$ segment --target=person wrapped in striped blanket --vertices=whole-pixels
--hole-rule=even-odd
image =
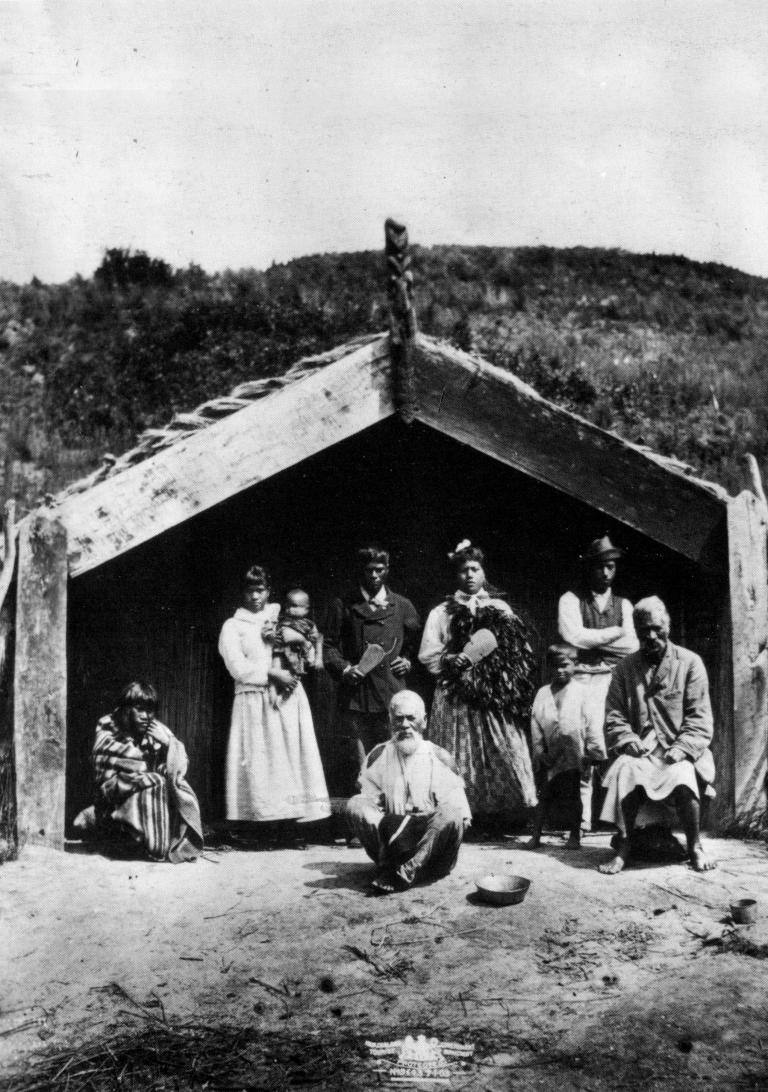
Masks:
[[[133,681],[124,688],[114,711],[99,720],[92,755],[95,783],[95,834],[105,836],[108,832],[126,835],[152,860],[178,863],[196,859],[203,847],[202,824],[196,795],[186,780],[188,761],[184,746],[156,716],[159,698],[156,689],[150,683]]]

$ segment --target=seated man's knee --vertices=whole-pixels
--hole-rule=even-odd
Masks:
[[[377,825],[381,818],[383,813],[372,801],[362,794],[359,794],[350,798],[346,803],[345,812],[347,819],[353,822],[365,822],[370,824]]]
[[[694,801],[698,803],[698,798],[695,792],[687,785],[677,785],[670,794],[670,798],[676,807],[685,806]]]
[[[463,833],[464,825],[464,814],[463,810],[460,806],[447,804],[444,804],[438,807],[434,814],[436,822],[442,827],[452,827]]]
[[[345,807],[345,814],[351,818],[362,818],[367,810],[370,806],[370,802],[362,794],[358,794],[347,800]]]

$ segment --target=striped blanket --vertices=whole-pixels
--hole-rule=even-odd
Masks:
[[[202,826],[197,797],[185,778],[188,763],[184,745],[171,734],[170,746],[155,750],[136,741],[118,728],[112,716],[108,715],[98,722],[92,756],[96,787],[96,812],[99,823],[118,823],[140,842],[151,859],[178,862],[196,859],[203,847]]]

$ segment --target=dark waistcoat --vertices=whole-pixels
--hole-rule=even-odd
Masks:
[[[622,600],[611,592],[604,612],[599,611],[591,595],[581,595],[580,600],[580,606],[582,621],[585,627],[589,629],[604,629],[622,625]],[[583,664],[594,665],[599,663],[616,664],[623,658],[624,654],[605,648],[586,650],[579,650],[579,662]]]

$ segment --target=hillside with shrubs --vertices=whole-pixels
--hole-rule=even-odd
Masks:
[[[300,357],[386,325],[381,252],[309,256],[267,269],[209,274],[194,265],[180,270],[144,253],[109,249],[93,276],[56,285],[0,283],[0,432],[1,500],[16,496],[21,512],[99,464],[105,453],[120,454],[144,428],[164,425],[174,412],[223,394],[242,381],[282,372]],[[513,372],[548,398],[625,437],[692,465],[697,473],[736,491],[741,483],[739,457],[750,450],[768,470],[768,419],[764,378],[768,361],[768,281],[720,265],[696,263],[681,257],[631,254],[614,249],[440,247],[411,249],[420,327]]]

